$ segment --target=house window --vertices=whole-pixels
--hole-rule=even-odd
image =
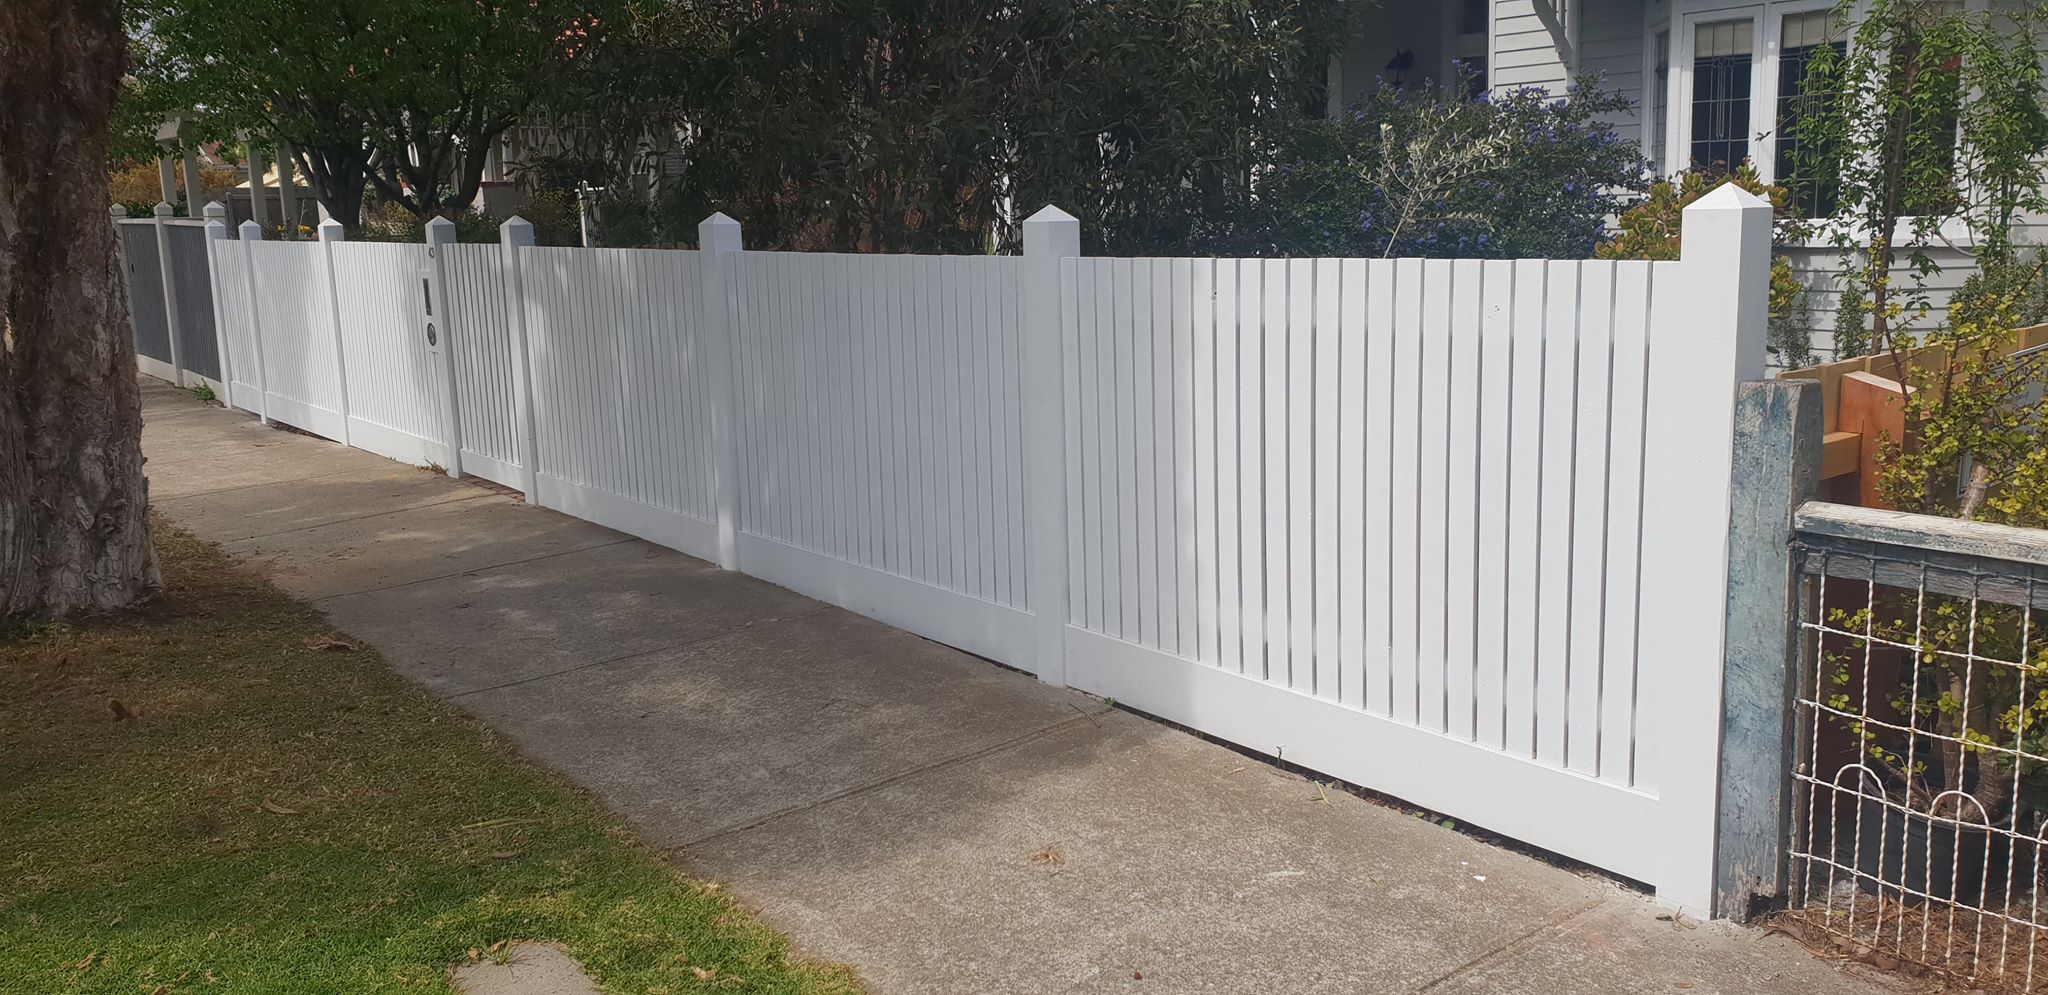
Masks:
[[[1755,32],[1753,19],[1743,18],[1695,24],[1691,72],[1689,162],[1696,168],[1732,168],[1749,158],[1754,64]]]
[[[1470,95],[1477,96],[1486,93],[1489,87],[1488,33],[1490,0],[1459,0],[1443,5],[1447,63],[1453,74],[1465,74],[1469,77]]]
[[[1797,146],[1787,146],[1790,125],[1809,112],[1817,96],[1805,91],[1806,69],[1823,48],[1842,45],[1842,32],[1834,17],[1835,0],[1787,0],[1731,6],[1722,0],[1697,0],[1679,5],[1671,31],[1657,35],[1658,46],[1669,50],[1657,54],[1658,85],[1668,97],[1667,121],[1657,122],[1666,141],[1658,164],[1670,173],[1689,168],[1732,168],[1748,162],[1765,181],[1772,181],[1804,158]]]
[[[1808,91],[1806,74],[1816,55],[1827,49],[1845,55],[1846,47],[1839,21],[1831,11],[1802,11],[1783,16],[1779,24],[1774,170],[1775,181],[1789,190],[1794,208],[1805,218],[1832,216],[1837,206],[1839,186],[1825,150],[1806,148],[1799,139],[1798,124],[1826,95]]]
[[[1651,162],[1658,164],[1664,163],[1667,157],[1670,102],[1669,91],[1671,62],[1670,55],[1670,30],[1657,32],[1653,46],[1654,71],[1651,95],[1650,148]]]
[[[1458,24],[1457,33],[1463,35],[1484,35],[1488,29],[1488,9],[1490,0],[1461,0],[1458,6]]]

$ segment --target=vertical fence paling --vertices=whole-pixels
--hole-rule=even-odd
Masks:
[[[524,487],[518,423],[519,411],[513,320],[519,312],[516,295],[507,289],[507,253],[502,245],[453,244],[440,248],[446,313],[453,332],[450,342],[458,381],[456,395],[462,442],[462,471],[512,487]]]
[[[1078,222],[1052,207],[1026,221],[1023,257],[882,257],[740,251],[740,226],[721,214],[704,222],[698,251],[537,248],[525,222],[507,221],[497,246],[300,246],[242,243],[247,315],[222,313],[234,371],[253,360],[259,411],[317,421],[339,407],[366,447],[396,431],[414,450],[522,487],[530,501],[661,542],[949,643],[1653,883],[1670,902],[1702,910],[1711,904],[1734,383],[1761,370],[1768,205],[1726,189],[1688,210],[1684,258],[1674,263],[1438,260],[1105,259],[1080,256]],[[326,289],[337,349],[313,349],[300,263],[313,250],[332,259]],[[405,299],[433,312],[393,317]],[[339,351],[331,377],[311,367]]]
[[[345,230],[340,223],[330,218],[321,222],[317,230],[327,298],[327,327],[332,350],[335,387],[333,394],[339,432],[337,440],[346,445],[351,444],[348,357],[341,308],[341,295],[336,279],[334,254],[337,246],[345,242]]]

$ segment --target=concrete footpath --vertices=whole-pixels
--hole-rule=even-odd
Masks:
[[[1812,956],[1783,935],[1670,918],[1640,894],[1306,781],[1192,736],[742,575],[462,482],[282,430],[145,380],[147,469],[156,508],[325,610],[339,627],[376,645],[403,673],[494,725],[534,757],[586,785],[694,873],[722,881],[813,957],[853,964],[877,993],[1209,992],[1213,993],[1770,992],[1822,995],[1893,990]]]

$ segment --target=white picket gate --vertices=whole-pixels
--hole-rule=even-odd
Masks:
[[[738,252],[738,226],[719,215],[704,225],[704,251],[541,248],[515,223],[501,246],[460,246],[438,225],[425,246],[211,241],[217,309],[234,405],[411,462],[433,462],[523,488],[534,502],[657,541],[1008,664],[1641,880],[1683,908],[1711,906],[1734,385],[1762,374],[1769,207],[1729,187],[1689,208],[1680,262],[1082,258],[1075,222],[1051,209],[1027,223],[1025,257],[897,257]]]

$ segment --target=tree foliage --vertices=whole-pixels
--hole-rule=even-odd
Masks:
[[[1803,240],[1809,227],[1793,208],[1790,189],[1764,182],[1747,162],[1732,170],[1692,169],[1652,185],[1643,201],[1620,215],[1612,235],[1595,249],[1597,259],[1677,260],[1680,256],[1683,214],[1686,207],[1727,182],[1767,200],[1773,208],[1774,243],[1780,247]],[[1798,367],[1810,364],[1815,359],[1811,348],[1809,310],[1805,305],[1806,289],[1794,272],[1789,258],[1779,253],[1772,260],[1769,302],[1770,348],[1783,366]]]
[[[248,128],[293,144],[297,164],[330,214],[354,228],[365,184],[422,217],[474,199],[491,142],[523,117],[536,114],[597,56],[607,33],[627,20],[626,0],[145,0],[138,4],[138,101],[151,108],[197,108],[211,128]]]
[[[1247,253],[1401,256],[1584,258],[1592,252],[1609,218],[1625,210],[1647,184],[1648,164],[1635,146],[1622,140],[1607,121],[1630,107],[1626,99],[1584,78],[1561,99],[1533,87],[1471,100],[1468,81],[1383,89],[1334,120],[1301,119],[1290,128],[1274,169],[1261,179],[1252,217],[1227,240],[1228,250]]]
[[[1968,247],[1984,266],[2011,260],[2013,223],[2020,214],[2048,209],[2039,157],[2048,149],[2048,113],[2044,113],[2041,35],[2048,5],[2036,0],[1994,12],[1919,0],[1865,0],[1842,4],[1838,14],[1850,39],[1845,52],[1823,46],[1809,65],[1804,91],[1816,95],[1792,130],[1800,158],[1798,174],[1827,187],[1839,204],[1838,217],[1821,229],[1836,243],[1851,278],[1846,310],[1869,316],[1869,336],[1852,333],[1841,343],[1849,354],[1910,348],[1911,325],[1930,314],[1928,278],[1940,269],[1929,250],[1938,244]]]
[[[890,251],[975,251],[1017,245],[1022,217],[1038,205],[1055,202],[1079,217],[1092,252],[1190,246],[1241,221],[1259,175],[1275,159],[1278,138],[1318,96],[1329,54],[1342,39],[1351,7],[1342,0],[876,0],[868,2],[707,0],[667,5],[637,25],[635,45],[611,50],[619,71],[606,74],[613,95],[600,100],[591,147],[613,157],[648,134],[684,136],[670,151],[682,165],[656,209],[663,238],[688,239],[702,216],[717,209],[745,219],[750,243],[762,246]]]

